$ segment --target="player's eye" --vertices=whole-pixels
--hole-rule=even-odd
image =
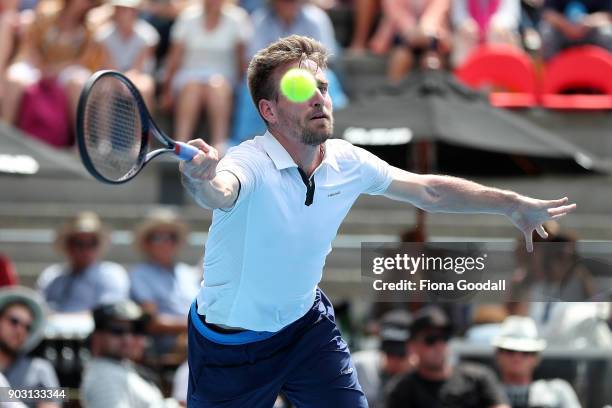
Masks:
[[[328,85],[326,84],[323,84],[319,85],[319,89],[322,94],[326,94],[328,90]]]

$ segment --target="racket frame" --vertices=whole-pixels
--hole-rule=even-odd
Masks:
[[[93,74],[88,80],[84,86],[80,96],[77,111],[76,131],[78,148],[84,165],[93,177],[102,182],[113,184],[123,184],[136,176],[150,160],[162,154],[172,152],[184,160],[190,160],[198,150],[184,143],[176,142],[159,129],[149,112],[140,93],[132,82],[122,73],[112,70],[101,70]],[[127,87],[135,101],[139,112],[142,127],[141,132],[141,143],[136,164],[127,174],[117,180],[108,179],[95,168],[87,150],[85,139],[85,114],[88,98],[97,81],[107,76],[111,76],[120,81]],[[166,147],[147,152],[151,134]]]

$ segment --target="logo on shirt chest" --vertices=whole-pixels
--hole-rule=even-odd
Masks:
[[[329,197],[333,197],[338,195],[342,192],[340,191],[335,191],[337,192],[332,192],[327,195]]]

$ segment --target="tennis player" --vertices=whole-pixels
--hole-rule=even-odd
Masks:
[[[343,140],[331,139],[333,126],[332,105],[324,72],[328,53],[319,42],[300,36],[290,36],[279,40],[256,54],[248,67],[248,83],[254,102],[267,125],[268,132],[231,149],[220,161],[217,151],[199,138],[188,142],[202,151],[190,162],[181,164],[184,185],[199,205],[213,210],[213,218],[206,247],[203,285],[190,311],[188,359],[190,368],[188,407],[271,408],[280,391],[296,406],[308,408],[361,408],[367,405],[347,348],[336,325],[331,302],[318,287],[326,257],[339,227],[355,200],[362,194],[383,195],[392,199],[409,203],[430,212],[483,213],[504,215],[525,234],[528,251],[532,250],[532,231],[546,237],[542,222],[567,214],[576,207],[565,198],[549,201],[538,200],[453,177],[413,174],[391,166],[374,155]],[[292,103],[279,92],[279,80],[287,70],[299,66],[311,69],[319,85],[315,95],[305,103]]]

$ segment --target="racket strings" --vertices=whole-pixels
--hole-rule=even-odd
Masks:
[[[86,149],[93,166],[104,177],[114,182],[128,177],[142,166],[144,159],[144,151],[142,151],[142,122],[138,102],[126,84],[114,77],[110,76],[100,78],[91,89],[85,109],[84,124]]]

